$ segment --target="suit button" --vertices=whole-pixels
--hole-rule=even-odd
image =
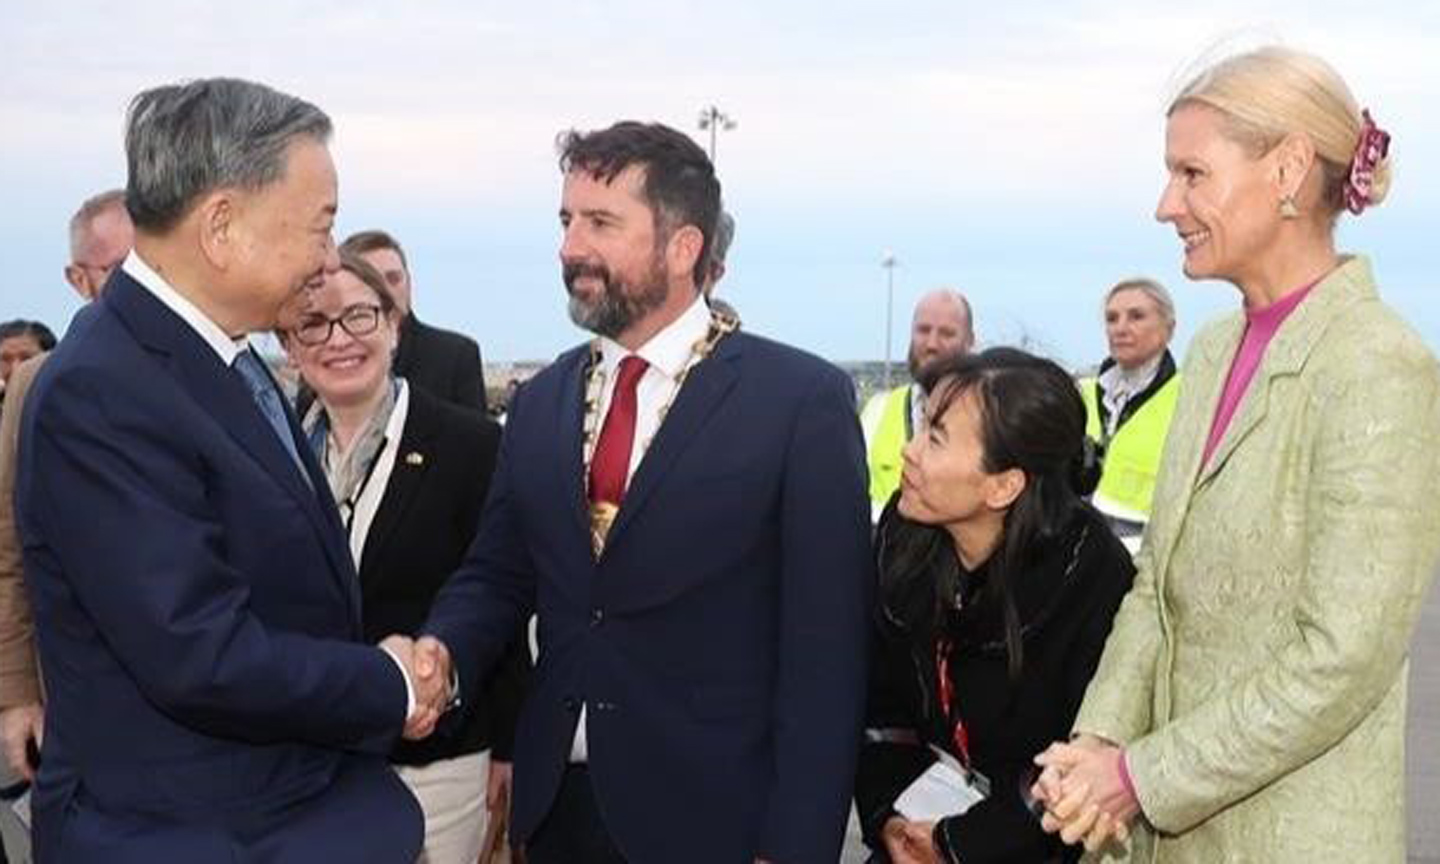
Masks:
[[[580,702],[576,697],[570,696],[565,696],[562,700],[562,704],[565,709],[570,712],[573,713],[578,711],[580,707]]]
[[[599,626],[604,620],[604,610],[598,607],[591,610],[590,625],[593,627]]]
[[[615,710],[616,706],[613,702],[603,701],[597,701],[594,706],[597,712],[610,712]]]

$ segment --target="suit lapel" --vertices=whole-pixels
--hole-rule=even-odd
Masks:
[[[1289,314],[1273,337],[1230,425],[1199,477],[1198,484],[1202,485],[1221,468],[1234,452],[1262,423],[1268,412],[1271,390],[1278,379],[1299,374],[1313,350],[1329,327],[1346,308],[1357,301],[1374,295],[1368,264],[1365,259],[1349,259],[1313,288],[1308,296]],[[1227,374],[1218,375],[1222,389]],[[1232,348],[1229,356],[1233,359],[1236,349]]]
[[[632,478],[615,524],[607,541],[607,546],[612,546],[638,516],[681,454],[695,441],[700,428],[722,402],[738,380],[742,338],[732,334],[721,341],[712,355],[692,369]]]
[[[422,485],[427,471],[434,466],[436,454],[432,445],[437,430],[435,418],[414,387],[409,390],[409,402],[404,426],[390,477],[368,533],[362,553],[360,574],[363,585],[375,576],[370,562],[384,559],[381,553],[400,524]]]
[[[183,389],[284,489],[295,498],[319,534],[332,566],[332,573],[349,603],[354,620],[359,621],[359,598],[353,570],[326,482],[300,436],[293,414],[287,409],[287,419],[314,489],[298,473],[296,465],[261,412],[240,376],[224,365],[219,356],[191,328],[148,291],[120,270],[104,296],[125,320],[142,343],[168,356],[168,367]]]
[[[588,345],[573,351],[560,361],[568,364],[556,394],[559,401],[552,416],[558,417],[558,449],[554,463],[559,475],[562,500],[568,513],[588,549],[590,532],[584,473],[583,428],[585,414],[586,382],[590,353]]]

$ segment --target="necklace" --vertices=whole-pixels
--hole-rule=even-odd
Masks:
[[[600,422],[600,397],[604,389],[606,376],[602,363],[602,352],[600,340],[594,339],[590,346],[584,399],[583,446],[583,475],[587,490],[587,500],[591,465],[597,441]],[[657,434],[691,371],[712,352],[722,339],[740,327],[738,318],[712,310],[710,323],[706,335],[692,345],[688,358],[675,378],[665,401],[658,411]],[[592,502],[589,507],[592,547],[597,561],[603,551],[606,538],[619,512],[619,507],[611,501]],[[642,441],[637,464],[644,455],[653,440],[654,434]]]

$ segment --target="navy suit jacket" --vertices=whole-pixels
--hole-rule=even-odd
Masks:
[[[849,379],[828,363],[771,341],[736,332],[693,370],[636,471],[600,562],[592,557],[582,474],[582,406],[587,348],[573,349],[521,389],[512,407],[480,533],[464,564],[437,600],[426,628],[448,644],[465,688],[472,688],[532,607],[538,614],[540,656],[515,735],[514,824],[518,838],[530,838],[551,807],[566,764],[581,704],[587,704],[588,760],[600,811],[618,847],[631,862],[745,862],[760,854],[777,862],[835,862],[840,854],[860,733],[872,575],[863,445]]]
[[[238,377],[188,325],[123,271],[116,271],[102,299],[81,313],[33,386],[23,420],[16,503],[47,691],[47,727],[34,803],[35,851],[39,862],[414,862],[423,829],[419,807],[384,761],[405,719],[405,682],[395,663],[361,640],[359,588],[335,511],[318,468],[304,446],[308,485]]]

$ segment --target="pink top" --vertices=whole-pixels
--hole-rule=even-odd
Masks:
[[[1246,308],[1247,324],[1240,346],[1233,360],[1222,396],[1210,430],[1203,455],[1202,466],[1207,465],[1230,423],[1264,355],[1266,348],[1283,323],[1312,290],[1317,281],[1290,293],[1268,307],[1257,311]]]

